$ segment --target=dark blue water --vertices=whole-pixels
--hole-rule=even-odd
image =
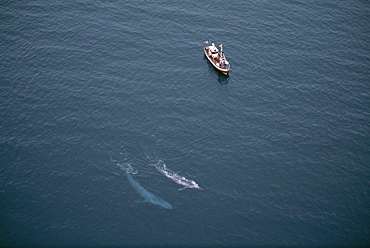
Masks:
[[[370,94],[369,90],[370,32],[370,4],[366,1],[231,1],[130,1],[4,1],[0,4],[1,162],[0,244],[14,246],[265,246],[370,246],[370,168]],[[229,78],[218,74],[204,58],[202,48],[207,39],[222,45],[232,68]],[[125,174],[112,160],[131,164],[138,173],[132,176],[141,186],[172,205],[174,209],[165,209],[149,203],[134,203],[142,198],[130,185]],[[163,160],[169,169],[199,184],[204,190],[189,189],[178,191],[181,187],[147,164]]]

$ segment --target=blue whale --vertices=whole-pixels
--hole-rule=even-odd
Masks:
[[[166,209],[173,209],[172,205],[147,190],[143,187],[136,181],[134,179],[131,174],[132,172],[132,167],[127,163],[123,163],[125,164],[117,164],[122,168],[120,169],[126,170],[126,175],[130,184],[136,191],[138,193],[145,199],[141,201],[137,201],[137,203],[139,203],[148,202],[162,207]]]

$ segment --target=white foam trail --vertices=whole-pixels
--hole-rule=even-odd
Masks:
[[[179,175],[173,171],[167,168],[167,167],[163,162],[162,160],[159,160],[157,164],[151,164],[151,165],[156,167],[157,170],[167,177],[171,179],[177,183],[178,184],[186,186],[178,190],[182,190],[188,188],[194,188],[202,190],[202,189],[195,181],[187,179],[184,177]]]

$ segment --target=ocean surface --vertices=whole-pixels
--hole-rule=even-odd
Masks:
[[[119,246],[196,247],[263,246],[370,246],[370,2],[360,0],[348,1],[288,0],[276,1],[256,0],[212,1],[200,0],[178,1],[161,0],[55,1],[4,1],[0,2],[0,93],[1,97],[0,166],[0,246]],[[222,45],[231,66],[230,76],[224,76],[216,72],[204,57],[202,49],[206,40]],[[131,185],[126,173],[117,163],[129,163],[132,167],[132,178],[143,188],[171,205],[172,209],[149,203],[137,203],[145,199]],[[191,189],[177,190],[183,187],[150,166],[160,160],[175,173],[199,184],[205,190]]]

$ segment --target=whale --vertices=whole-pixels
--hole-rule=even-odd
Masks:
[[[172,209],[173,207],[171,204],[165,201],[159,197],[150,192],[142,186],[135,180],[134,179],[132,175],[133,173],[134,175],[133,170],[129,163],[126,163],[122,164],[118,164],[121,169],[125,170],[127,178],[130,184],[135,190],[136,192],[144,198],[144,200],[138,201],[135,202],[138,203],[143,203],[147,202],[152,204],[157,205],[166,209]]]
[[[184,177],[179,175],[173,171],[167,168],[166,164],[161,160],[159,160],[159,162],[155,164],[150,164],[148,165],[153,166],[162,174],[176,182],[176,183],[185,186],[182,188],[178,189],[179,191],[182,190],[189,188],[191,188],[203,190],[195,181],[187,179]]]

